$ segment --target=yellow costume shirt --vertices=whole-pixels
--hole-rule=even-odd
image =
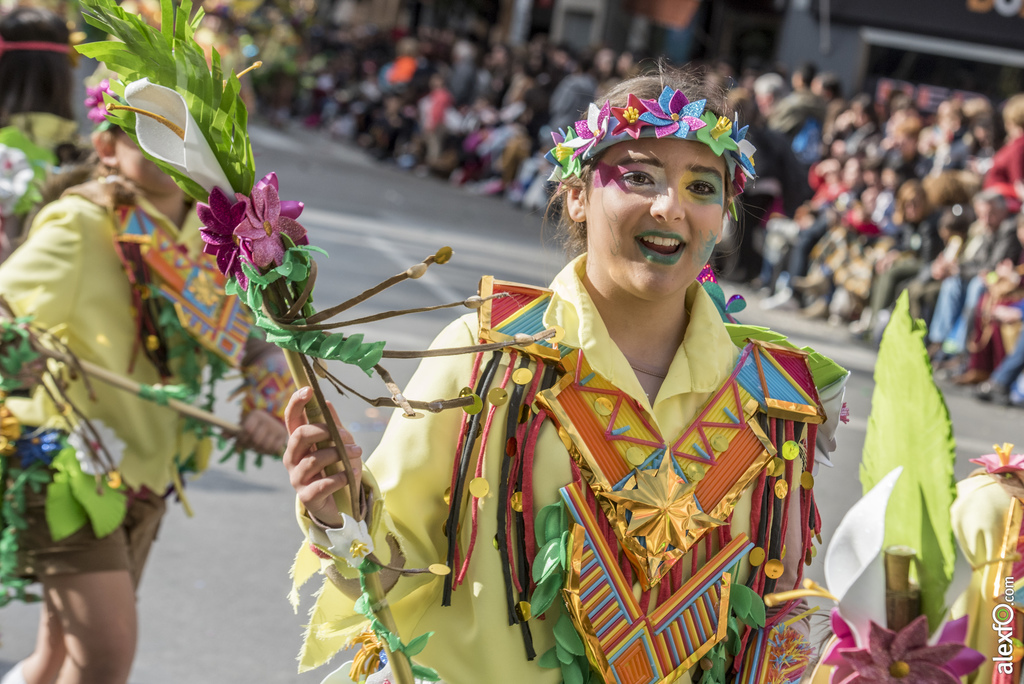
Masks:
[[[490,494],[481,499],[476,546],[465,582],[453,592],[451,607],[441,607],[443,578],[426,575],[402,578],[387,596],[404,641],[427,632],[436,632],[416,661],[437,670],[448,684],[559,683],[563,674],[526,660],[520,627],[507,624],[505,590],[499,554],[492,545],[497,529],[496,508],[504,446],[502,430],[492,430],[485,453],[484,474],[490,485]],[[581,279],[585,266],[585,255],[568,264],[550,286],[554,293],[543,322],[545,328],[560,327],[566,332],[561,344],[582,349],[593,369],[640,402],[654,418],[656,429],[663,435],[678,435],[732,372],[740,352],[732,342],[712,299],[696,281],[687,290],[686,305],[690,318],[684,338],[652,407],[624,355],[613,342]],[[444,562],[448,542],[441,531],[449,512],[443,496],[450,484],[461,419],[460,411],[448,411],[409,421],[396,412],[380,444],[366,464],[380,490],[385,514],[374,520],[375,553],[384,561],[389,560],[384,530],[391,529],[402,545],[408,568]],[[300,659],[300,670],[323,664],[366,626],[363,616],[353,611],[353,602],[327,581],[313,612],[310,631]],[[533,478],[535,511],[560,500],[559,489],[572,481],[570,457],[550,420],[539,431]],[[424,359],[404,393],[418,399],[456,396],[470,382],[473,355]],[[478,319],[474,313],[454,321],[435,339],[432,348],[468,346],[478,342]],[[553,620],[536,620],[530,621],[536,654],[542,654],[554,645]],[[299,585],[320,567],[306,546],[299,554],[295,579]],[[733,536],[748,531],[750,496],[748,489],[735,509]],[[471,526],[467,517],[461,531],[463,550],[468,546]],[[496,408],[495,425],[504,425],[507,405]],[[299,522],[308,531],[312,523],[299,505]],[[336,569],[347,577],[355,576],[342,562]],[[509,361],[506,354],[495,377],[501,377]]]
[[[140,349],[131,372],[129,367],[136,338],[136,320],[132,310],[131,287],[114,245],[118,222],[111,211],[76,195],[69,195],[43,208],[35,220],[27,241],[0,266],[0,294],[10,303],[16,315],[31,315],[34,323],[61,338],[76,356],[140,383],[152,385],[162,382],[156,369]],[[171,483],[175,454],[192,454],[197,438],[182,430],[183,419],[174,411],[97,381],[91,383],[96,400],[91,399],[82,380],[71,382],[66,394],[89,419],[103,421],[126,445],[120,471],[125,483],[132,488],[144,487],[161,494]],[[42,386],[29,398],[8,397],[6,404],[23,425],[65,427]],[[199,249],[198,220],[193,211],[182,231],[140,197],[139,206],[155,222],[195,255]]]

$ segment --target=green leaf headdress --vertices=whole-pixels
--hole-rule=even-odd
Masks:
[[[121,77],[110,85],[116,95],[128,103],[128,108],[108,98],[114,108],[108,114],[188,195],[199,201],[206,201],[213,187],[220,186],[226,191],[249,193],[255,180],[255,165],[247,131],[247,111],[239,95],[240,87],[238,76],[233,73],[224,78],[218,53],[213,50],[211,65],[193,37],[205,13],[200,7],[192,17],[192,0],[183,0],[177,8],[171,0],[161,0],[162,18],[160,30],[150,27],[141,17],[126,12],[112,0],[81,0],[86,22],[116,39],[82,45],[77,48],[83,55],[103,62]]]

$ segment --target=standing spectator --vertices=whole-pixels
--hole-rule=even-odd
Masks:
[[[795,70],[791,78],[792,92],[776,103],[768,120],[769,127],[787,136],[798,159],[806,165],[810,165],[820,159],[820,146],[822,138],[822,127],[826,111],[826,103],[822,98],[811,91],[810,85],[816,73],[816,69],[813,64],[805,63]]]
[[[753,86],[757,107],[761,115],[766,121],[770,121],[778,102],[782,100],[786,93],[786,87],[785,82],[781,75],[772,72],[761,75],[755,79]]]
[[[448,84],[456,106],[460,107],[469,106],[476,98],[477,75],[476,54],[474,46],[466,40],[460,40],[452,47],[452,65]]]
[[[1014,189],[1015,182],[1024,180],[1024,94],[1018,94],[1009,99],[1003,109],[1003,120],[1006,133],[1006,141],[993,158],[992,166],[984,177],[983,188],[988,189],[995,189],[1004,196],[1010,211],[1017,212],[1021,207],[1021,202]]]
[[[589,105],[595,98],[598,83],[592,72],[592,61],[589,55],[583,54],[573,63],[573,69],[571,73],[559,82],[551,96],[550,105],[550,119],[549,126],[554,130],[566,128],[582,117],[585,118]]]

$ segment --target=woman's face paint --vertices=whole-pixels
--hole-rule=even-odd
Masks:
[[[595,165],[590,191],[579,199],[584,209],[588,235],[588,278],[606,294],[617,292],[648,300],[683,294],[707,262],[715,245],[721,240],[725,210],[725,162],[700,142],[671,139],[643,139],[620,143],[610,148]]]

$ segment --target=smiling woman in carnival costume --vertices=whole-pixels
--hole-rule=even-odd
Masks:
[[[557,134],[550,154],[569,245],[579,253],[546,289],[483,278],[480,311],[455,321],[433,342],[436,348],[505,341],[517,334],[555,329],[554,339],[508,350],[426,359],[406,389],[408,396],[472,394],[479,399],[464,415],[448,412],[409,421],[396,415],[362,475],[371,513],[365,526],[339,514],[334,498],[346,476],[321,472],[337,458],[334,451],[316,449],[329,435],[321,425],[306,425],[302,412],[312,393],[300,390],[285,411],[291,437],[285,458],[308,538],[296,561],[296,585],[320,570],[327,578],[313,613],[299,667],[317,667],[351,642],[363,646],[355,658],[325,681],[396,682],[373,634],[365,631],[367,608],[347,562],[376,548],[390,606],[402,634],[434,633],[404,650],[450,684],[525,682],[578,684],[584,682],[765,681],[780,648],[792,664],[771,681],[793,682],[807,666],[809,649],[797,628],[801,604],[792,601],[765,615],[761,595],[795,587],[815,553],[813,540],[821,525],[813,497],[814,472],[833,443],[847,373],[830,361],[766,330],[731,323],[742,302],[727,301],[705,266],[754,165],[742,123],[729,118],[723,93],[692,72],[668,70],[624,81],[569,130]],[[402,572],[430,566],[432,575]],[[359,447],[349,447],[357,470]]]

